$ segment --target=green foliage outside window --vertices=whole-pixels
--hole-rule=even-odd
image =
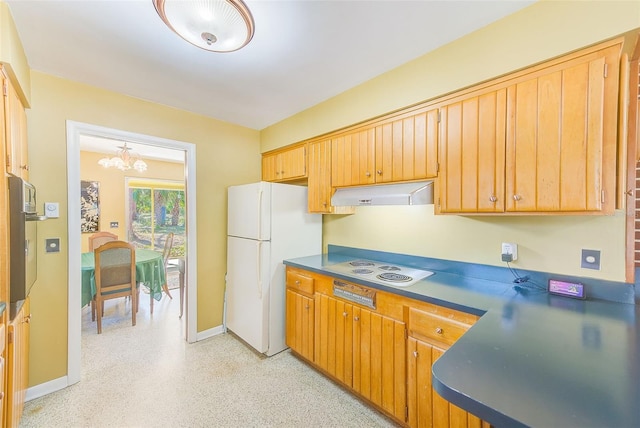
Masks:
[[[174,232],[174,240],[170,257],[184,257],[185,253],[186,233],[186,222],[185,193],[183,189],[162,188],[163,182],[159,182],[157,187],[137,187],[129,186],[129,228],[128,232],[129,242],[140,248],[147,248],[162,252],[166,237],[169,233]]]

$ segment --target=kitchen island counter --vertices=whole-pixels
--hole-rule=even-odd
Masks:
[[[640,426],[640,326],[637,306],[627,302],[634,293],[624,284],[590,281],[589,291],[600,296],[609,288],[611,298],[623,302],[598,299],[578,300],[550,295],[542,289],[546,284],[544,276],[532,274],[533,279],[523,284],[513,284],[513,273],[501,268],[482,267],[417,257],[330,246],[327,254],[286,260],[285,264],[412,298],[479,315],[480,319],[433,365],[433,386],[444,398],[496,426],[573,427],[625,427]],[[330,271],[327,266],[355,259],[366,258],[432,270],[435,274],[408,287],[385,286]]]

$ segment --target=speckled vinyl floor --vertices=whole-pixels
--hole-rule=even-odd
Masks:
[[[155,303],[153,316],[149,316],[148,295],[141,292],[141,303],[136,327],[131,326],[130,303],[118,298],[106,304],[102,335],[98,335],[95,323],[91,321],[89,308],[83,308],[82,327],[82,373],[80,382],[62,390],[26,403],[20,427],[394,427],[390,420],[368,407],[285,351],[270,358],[261,357],[231,335],[224,334],[189,345],[181,338],[182,322],[178,318],[179,300],[175,291],[173,301],[166,297]]]

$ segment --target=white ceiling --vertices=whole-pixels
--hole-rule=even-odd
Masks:
[[[31,68],[38,71],[259,130],[288,117],[531,4],[533,0],[410,1],[390,0],[244,0],[254,16],[256,32],[253,40],[243,49],[230,53],[212,53],[190,45],[168,29],[158,17],[151,0],[72,0],[5,0],[13,16]]]

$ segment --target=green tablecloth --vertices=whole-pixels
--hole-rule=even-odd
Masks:
[[[136,282],[143,283],[149,287],[154,299],[159,301],[162,296],[162,287],[166,281],[162,253],[155,251],[144,249],[135,249],[136,261]],[[82,253],[82,292],[81,301],[83,307],[89,303],[95,293],[95,264],[93,251],[86,253]]]

